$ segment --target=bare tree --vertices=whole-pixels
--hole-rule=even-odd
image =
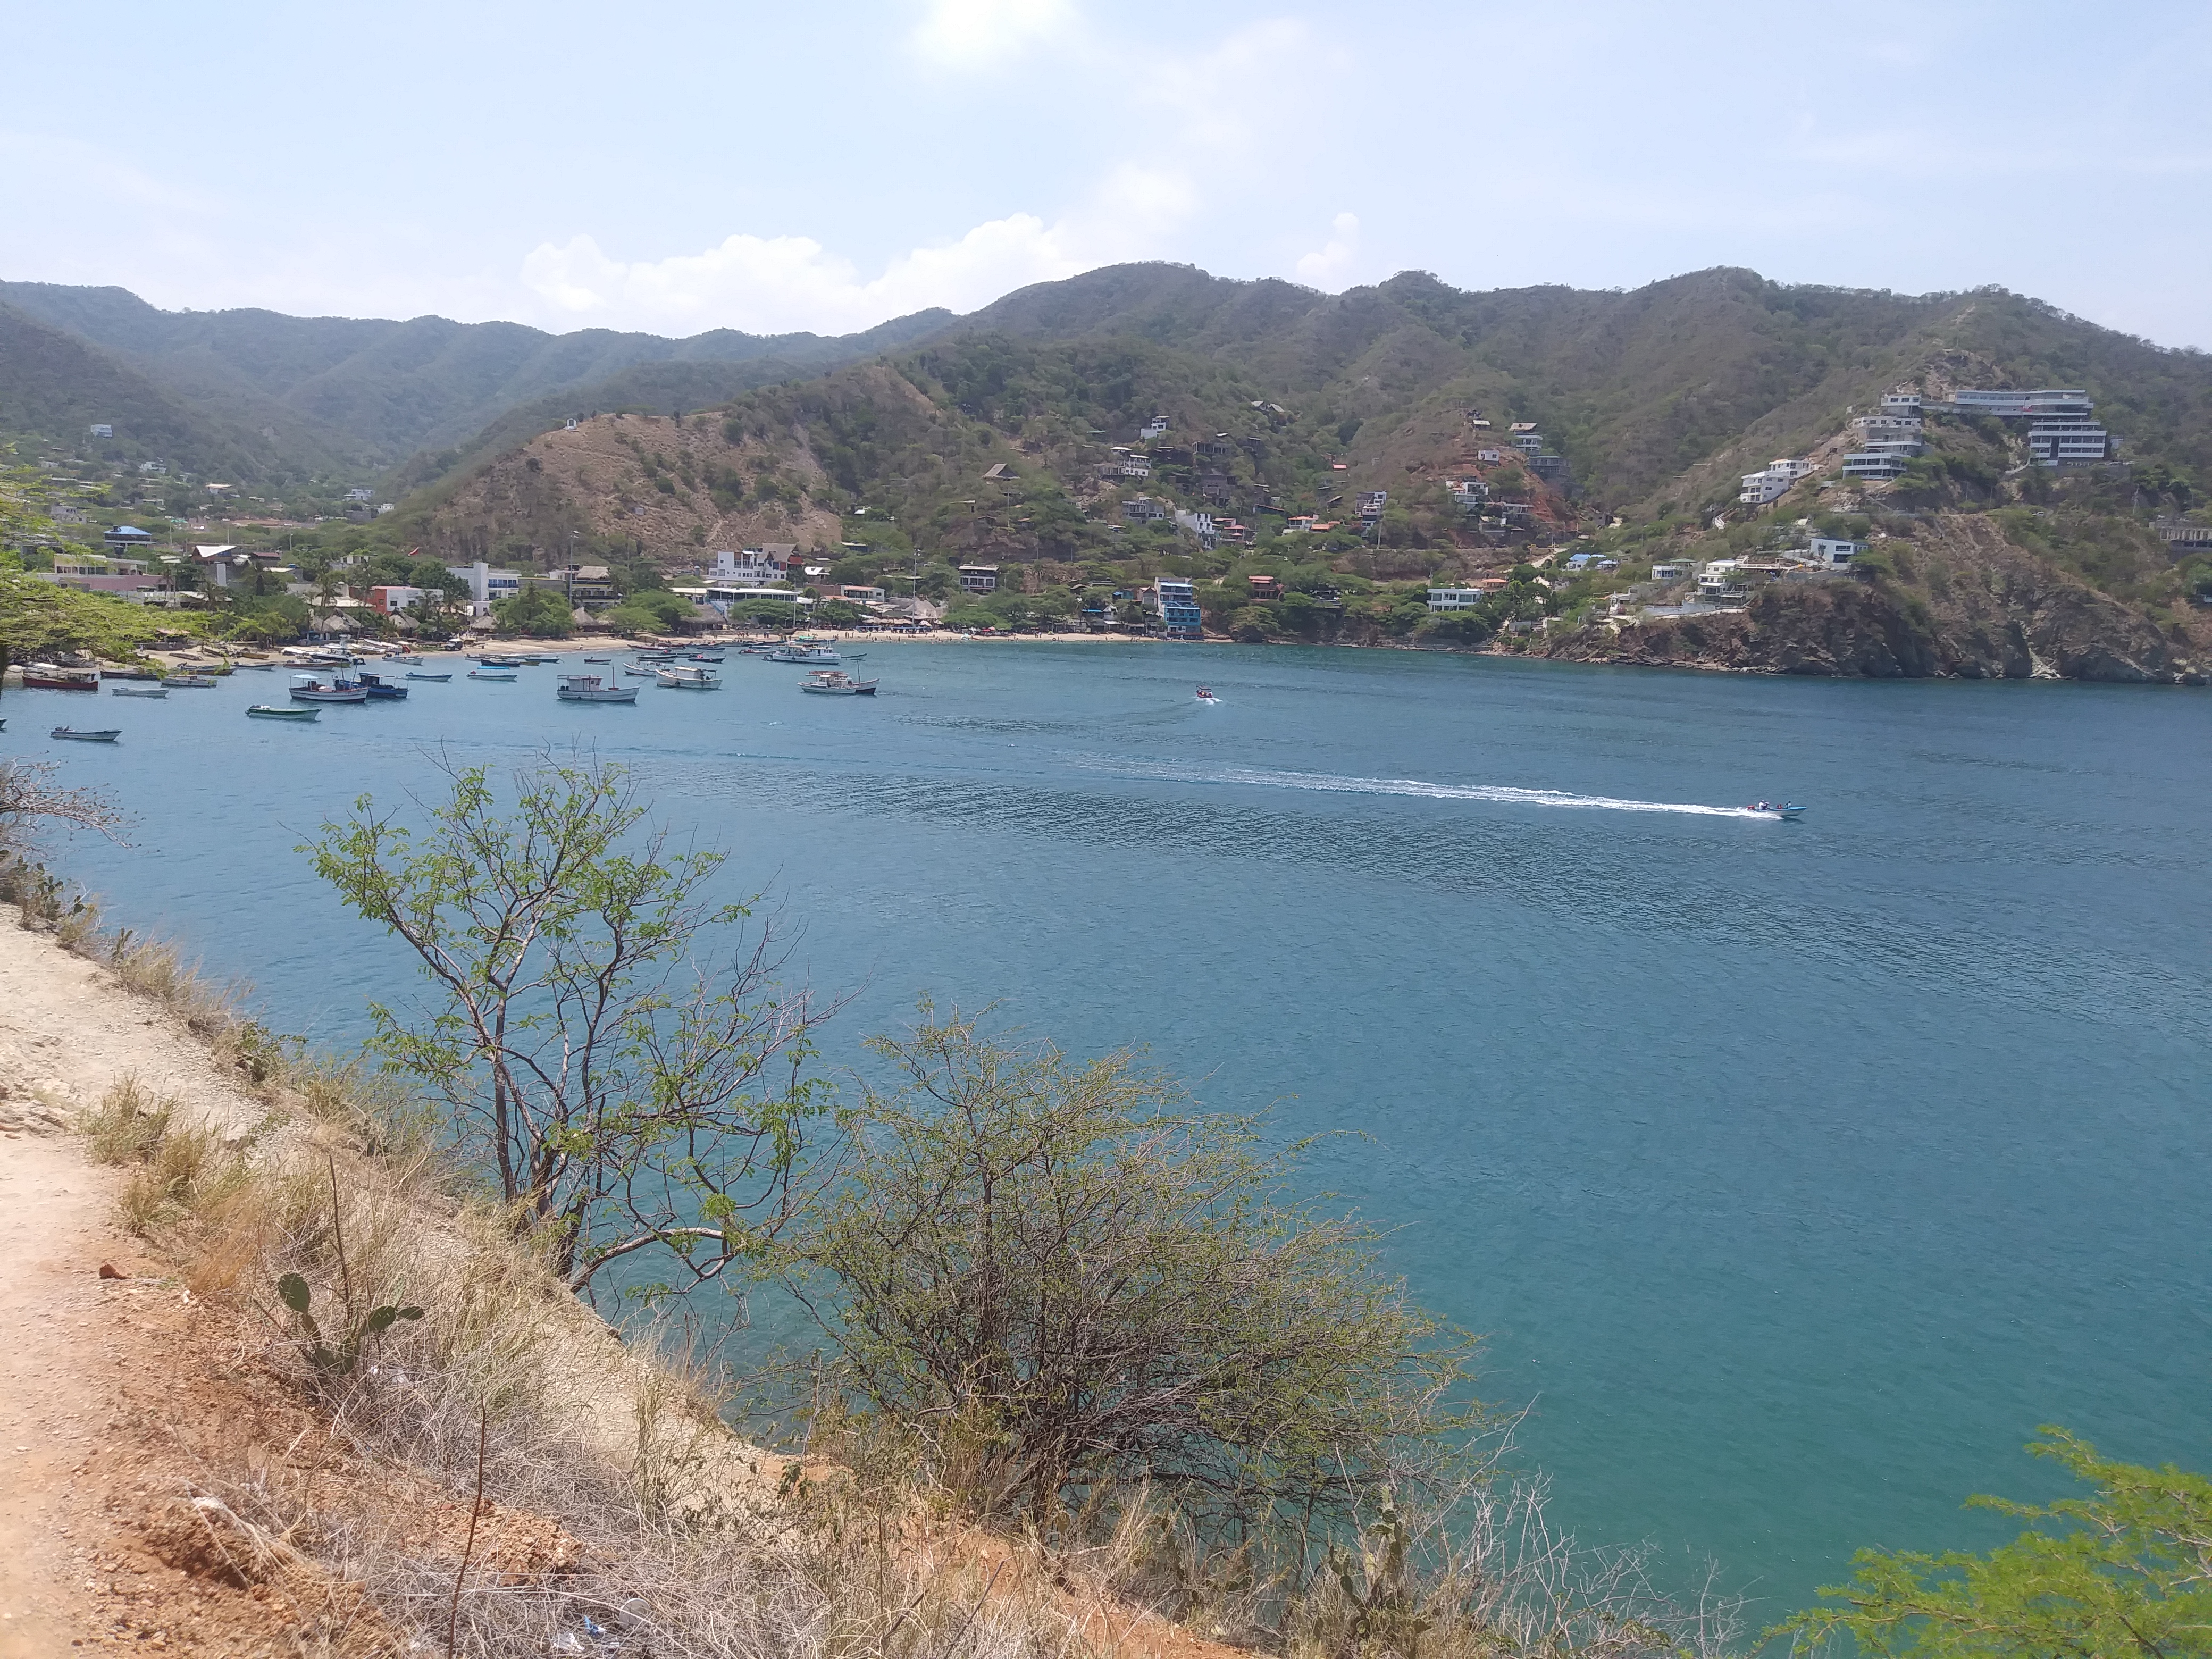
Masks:
[[[10,759],[0,761],[0,858],[23,858],[35,846],[38,832],[45,824],[59,823],[94,830],[111,840],[119,840],[125,816],[109,797],[96,789],[60,787],[52,781],[57,768],[52,763]]]

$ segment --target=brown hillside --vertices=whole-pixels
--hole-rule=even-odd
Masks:
[[[629,541],[637,555],[664,563],[690,563],[712,550],[784,541],[806,548],[834,548],[841,537],[841,516],[827,501],[830,483],[801,424],[777,428],[763,420],[735,427],[716,410],[688,417],[608,413],[543,434],[484,466],[429,512],[426,524],[430,550],[453,559],[561,553],[574,533],[604,544]],[[889,402],[922,402],[909,382],[878,365],[856,372],[871,396]]]

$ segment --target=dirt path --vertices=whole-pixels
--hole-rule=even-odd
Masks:
[[[255,1607],[243,1625],[216,1607],[223,1596],[164,1559],[144,1527],[162,1504],[183,1502],[178,1431],[209,1369],[194,1350],[198,1311],[180,1287],[162,1279],[115,1222],[118,1172],[94,1166],[67,1124],[128,1072],[216,1121],[250,1122],[257,1109],[216,1070],[204,1046],[92,964],[74,957],[0,909],[0,1659],[29,1659],[123,1644],[199,1652],[276,1652],[279,1624]],[[103,1262],[126,1276],[103,1279]]]

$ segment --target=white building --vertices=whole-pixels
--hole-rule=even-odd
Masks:
[[[1758,472],[1742,475],[1739,501],[1756,505],[1764,505],[1776,499],[1816,470],[1811,461],[1780,457]]]
[[[1695,573],[1695,565],[1686,561],[1655,562],[1650,574],[1655,581],[1671,583],[1689,580]]]
[[[1903,455],[1872,451],[1867,451],[1845,455],[1841,467],[1846,478],[1870,481],[1887,481],[1901,477],[1905,471],[1907,459]]]
[[[470,597],[468,613],[472,617],[489,616],[492,605],[515,596],[521,590],[522,578],[514,571],[493,568],[482,560],[469,565],[447,568],[448,573],[467,583]]]
[[[787,558],[780,558],[773,552],[755,547],[739,550],[717,550],[714,554],[714,566],[709,574],[711,582],[720,585],[772,583],[784,578],[787,566]]]
[[[1730,558],[1711,561],[1701,568],[1697,578],[1700,597],[1714,600],[1730,599],[1742,597],[1742,591],[1735,581],[1741,561]]]
[[[2035,465],[2049,467],[2101,462],[2111,457],[2112,436],[2102,425],[2088,419],[2039,419],[2033,423],[2027,438],[2031,456]]]
[[[114,436],[112,425],[108,423],[97,423],[90,425],[89,431],[91,437],[100,439],[111,439]]]
[[[2045,388],[2025,391],[1955,390],[1948,404],[1960,413],[1991,415],[2001,418],[2063,417],[2086,418],[2093,413],[2094,404],[2085,390]]]
[[[364,503],[372,501],[374,492],[370,488],[365,487],[349,488],[346,492],[345,498],[348,501]]]
[[[1855,540],[1817,536],[1812,538],[1809,556],[1812,562],[1826,569],[1847,568],[1857,556],[1866,551],[1868,544]]]
[[[1920,434],[1924,428],[1924,419],[1918,414],[1883,414],[1854,416],[1850,424],[1869,438],[1888,437]]]
[[[1140,430],[1140,436],[1147,441],[1157,438],[1168,431],[1170,427],[1169,419],[1164,415],[1156,414]]]
[[[1476,608],[1492,595],[1484,589],[1472,586],[1456,587],[1432,587],[1427,590],[1427,608],[1433,612],[1459,611]]]
[[[1000,568],[996,566],[963,565],[957,568],[960,585],[963,591],[976,593],[988,593],[994,592],[1000,579]]]
[[[1218,533],[1215,522],[1211,513],[1202,510],[1192,512],[1177,509],[1174,516],[1177,526],[1196,536],[1204,550],[1210,551],[1218,547]]]
[[[1881,405],[1882,412],[1887,415],[1918,418],[1923,411],[1923,399],[1919,392],[1894,392],[1884,395]]]

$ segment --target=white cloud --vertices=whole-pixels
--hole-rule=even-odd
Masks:
[[[1349,270],[1358,248],[1358,218],[1350,212],[1339,213],[1332,222],[1333,234],[1322,249],[1302,256],[1295,266],[1300,280],[1311,286],[1335,292],[1347,283]]]
[[[1073,275],[1087,266],[1066,250],[1060,230],[1030,215],[1018,214],[978,226],[951,245],[915,249],[890,260],[880,275],[864,280],[853,263],[808,237],[736,234],[702,253],[627,263],[606,256],[590,235],[576,235],[565,245],[541,244],[523,262],[522,279],[557,319],[573,326],[606,325],[690,333],[726,325],[768,333],[806,330],[844,333],[931,306],[971,310],[1014,287]]]
[[[997,67],[1033,46],[1070,34],[1079,21],[1068,0],[928,0],[922,18],[908,36],[913,50],[924,59],[940,67],[960,70],[980,70]]]

